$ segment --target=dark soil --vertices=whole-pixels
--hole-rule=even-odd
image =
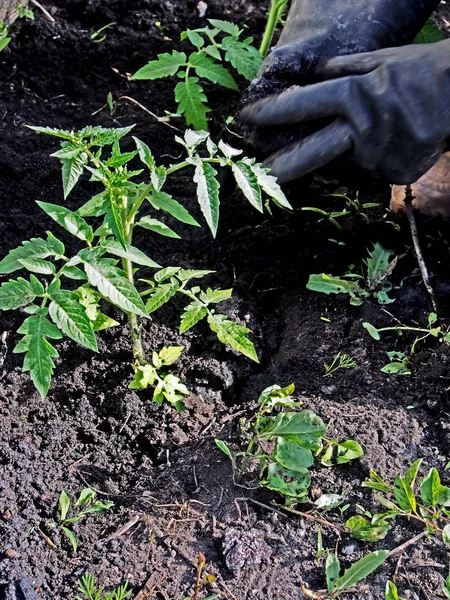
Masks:
[[[337,510],[326,517],[341,526],[358,504],[378,510],[373,494],[360,486],[371,467],[390,480],[418,457],[424,457],[424,470],[435,466],[442,472],[449,458],[450,349],[433,338],[420,343],[411,359],[409,377],[380,373],[390,349],[408,350],[414,337],[390,335],[375,343],[361,326],[364,320],[381,327],[400,322],[424,327],[430,308],[411,247],[407,223],[386,218],[390,187],[363,174],[346,175],[346,182],[316,178],[310,188],[291,189],[294,213],[257,214],[237,195],[223,199],[219,235],[214,242],[205,230],[179,229],[184,238],[168,242],[146,235],[140,244],[159,263],[217,270],[210,283],[235,289],[225,311],[251,326],[261,362],[259,366],[221,346],[205,328],[178,335],[178,305],[162,309],[145,325],[144,342],[147,351],[173,343],[185,345],[179,373],[192,391],[184,413],[151,403],[151,393],[129,391],[131,348],[127,325],[100,334],[100,355],[94,355],[68,342],[60,343],[55,377],[48,399],[42,401],[21,368],[21,356],[12,353],[23,314],[0,314],[0,331],[5,332],[0,373],[0,535],[0,597],[21,600],[39,599],[75,599],[77,579],[88,570],[102,585],[113,586],[128,580],[134,590],[130,597],[181,600],[193,594],[198,551],[203,552],[216,579],[201,592],[200,597],[216,592],[224,599],[291,600],[304,597],[300,587],[324,588],[324,563],[316,560],[318,524],[293,515],[282,516],[251,501],[272,505],[281,499],[266,491],[234,485],[231,466],[212,441],[217,436],[241,447],[240,418],[252,415],[258,395],[267,385],[295,383],[304,404],[330,423],[330,436],[356,439],[366,451],[362,460],[331,469],[317,467],[312,474],[317,493],[342,492],[351,506],[343,518]],[[159,53],[180,47],[179,31],[204,24],[193,1],[125,0],[48,0],[43,3],[56,20],[53,24],[37,9],[35,22],[21,25],[8,49],[0,54],[0,203],[0,257],[29,237],[41,236],[52,224],[36,207],[35,200],[62,202],[59,163],[48,156],[59,147],[56,140],[33,133],[25,123],[74,129],[90,124],[121,126],[136,123],[135,135],[146,141],[158,159],[167,163],[180,152],[172,131],[128,101],[121,101],[112,117],[104,106],[107,94],[131,96],[160,116],[175,109],[170,81],[130,83],[125,78]],[[447,573],[448,553],[433,536],[407,549],[401,561],[390,559],[351,598],[384,599],[385,581],[395,576],[401,595],[412,600],[441,598],[440,586]],[[309,274],[360,272],[370,244],[378,240],[401,256],[392,277],[396,302],[386,309],[372,300],[353,308],[344,296],[324,296],[305,290]],[[450,322],[449,224],[422,219],[419,224],[423,248],[438,298],[442,323]],[[51,524],[57,515],[57,498],[64,488],[73,498],[88,485],[116,504],[110,515],[87,518],[73,526],[80,544],[77,554]],[[421,531],[415,524],[398,520],[383,543],[368,545],[322,527],[325,548],[337,547],[345,567],[371,550],[396,547]],[[261,34],[268,2],[208,0],[207,16],[245,23],[256,38]],[[381,202],[380,207],[339,219],[342,229],[301,206],[314,206],[329,210],[344,206],[332,193],[357,194],[362,202]],[[237,108],[239,96],[211,87],[212,133],[219,136],[225,119]],[[351,355],[358,365],[324,379],[324,366],[340,351]],[[192,185],[183,177],[172,179],[172,193],[195,212]],[[90,191],[84,181],[67,204],[78,207]],[[114,22],[99,45],[90,37],[99,27]],[[113,535],[138,514],[140,519],[122,535]],[[448,25],[449,10],[443,7],[439,23]]]

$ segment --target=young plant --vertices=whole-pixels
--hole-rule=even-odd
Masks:
[[[346,463],[363,455],[363,451],[359,444],[352,440],[341,443],[336,440],[325,439],[326,426],[320,418],[308,409],[296,412],[303,403],[291,397],[296,387],[292,384],[283,388],[277,385],[272,386],[264,390],[258,400],[259,408],[255,416],[247,422],[249,442],[245,451],[234,454],[222,440],[215,440],[216,445],[229,457],[236,471],[237,459],[241,459],[239,474],[245,474],[251,461],[258,463],[259,481],[261,486],[278,492],[284,496],[286,503],[309,502],[308,491],[311,482],[309,469],[314,463],[314,456],[321,456],[321,463],[327,466]],[[343,498],[335,494],[323,495],[315,502],[316,508],[329,509],[342,503]]]
[[[337,229],[343,229],[337,219],[352,214],[363,217],[368,223],[369,219],[365,212],[367,209],[374,208],[381,206],[381,203],[367,202],[361,202],[359,198],[359,193],[357,192],[354,199],[344,194],[331,194],[332,197],[341,198],[345,201],[345,206],[343,209],[339,210],[328,211],[317,207],[306,206],[301,208],[301,210],[317,213],[330,221]]]
[[[405,600],[404,598],[399,596],[398,591],[396,586],[392,581],[388,581],[386,584],[385,595],[385,600]]]
[[[165,347],[159,352],[153,352],[151,362],[144,365],[136,365],[135,370],[134,378],[129,387],[132,389],[144,389],[150,386],[154,388],[153,395],[153,401],[160,404],[165,400],[178,410],[184,410],[183,398],[189,395],[190,392],[177,376],[160,370],[171,365],[179,358],[184,346],[173,346],[171,347]]]
[[[450,599],[450,574],[445,580],[445,581],[441,588],[445,598]]]
[[[207,113],[211,111],[207,104],[208,100],[200,82],[205,80],[236,91],[239,89],[233,76],[224,63],[228,63],[241,75],[249,80],[254,79],[262,62],[262,57],[256,48],[252,46],[253,38],[240,39],[243,31],[238,25],[223,20],[209,19],[210,27],[186,31],[181,34],[181,40],[188,40],[196,48],[188,57],[185,53],[174,50],[170,53],[159,54],[156,60],[151,61],[132,76],[132,80],[155,80],[160,78],[177,76],[181,81],[174,87],[175,99],[178,104],[177,114],[184,116],[186,123],[197,129],[208,130]]]
[[[22,309],[28,315],[18,331],[23,337],[13,351],[25,354],[23,370],[28,372],[40,394],[45,397],[49,389],[57,352],[50,340],[62,339],[63,334],[90,350],[97,351],[96,331],[117,324],[99,310],[98,301],[106,300],[125,314],[130,324],[134,362],[139,366],[146,365],[139,318],[149,318],[149,311],[162,303],[163,294],[172,283],[159,274],[160,280],[142,293],[152,295],[146,306],[134,282],[136,268],[160,269],[160,265],[132,244],[136,227],[171,238],[180,238],[177,233],[153,215],[161,212],[191,226],[200,225],[178,201],[162,189],[167,177],[182,169],[192,169],[200,208],[214,237],[217,231],[219,215],[219,184],[215,167],[231,168],[239,188],[254,207],[263,211],[263,191],[277,204],[286,208],[290,206],[275,179],[254,159],[238,158],[240,152],[221,142],[216,146],[205,132],[186,131],[184,139],[176,138],[186,151],[186,159],[168,167],[157,165],[149,147],[139,139],[134,138],[136,151],[122,153],[119,142],[132,128],[108,129],[100,127],[87,127],[77,132],[35,127],[36,131],[60,138],[62,149],[53,154],[62,162],[64,198],[69,195],[85,171],[103,188],[75,212],[55,204],[37,202],[40,208],[85,247],[72,257],[66,256],[65,245],[49,231],[46,239],[33,238],[10,252],[0,263],[0,275],[24,270],[30,273],[29,278],[12,279],[0,286],[0,310]],[[197,298],[207,312],[210,327],[216,332],[220,340],[256,360],[256,354],[250,340],[242,341],[248,330],[237,325],[233,327],[228,319],[220,315],[214,315],[207,305],[223,299],[228,292],[209,290],[203,293],[180,286],[187,294]],[[178,280],[198,277],[197,272],[179,270]],[[145,169],[130,170],[129,165],[135,158],[140,160]],[[74,290],[73,281],[83,284]],[[145,180],[137,180],[145,171]],[[189,328],[185,318],[183,329]],[[105,147],[112,148],[105,156]]]
[[[93,576],[87,573],[78,581],[78,591],[83,596],[77,596],[75,600],[124,600],[129,597],[131,593],[131,589],[128,588],[128,582],[116,588],[110,593],[105,592],[103,587],[97,587]]]
[[[310,275],[307,285],[307,289],[317,292],[328,294],[348,294],[350,298],[350,304],[356,306],[360,306],[366,298],[372,295],[381,304],[387,304],[395,301],[387,295],[392,289],[392,285],[387,279],[395,267],[397,260],[395,256],[391,261],[390,259],[392,252],[385,249],[377,242],[369,252],[369,256],[366,261],[366,269],[365,284],[363,288],[358,281],[365,279],[361,276],[353,273],[346,274],[342,279],[322,273]]]
[[[357,366],[356,362],[349,355],[338,352],[335,356],[330,364],[324,363],[325,374],[322,376],[325,377],[330,376],[336,371],[341,368],[344,369],[352,368]]]
[[[0,53],[8,45],[12,38],[10,36],[10,31],[11,25],[10,21],[7,17],[4,21],[0,21]],[[30,9],[18,4],[13,8],[17,10],[17,15],[19,19],[34,20],[34,12]]]
[[[404,476],[397,475],[393,486],[389,486],[375,471],[370,470],[369,479],[364,482],[362,486],[375,490],[377,500],[386,510],[381,513],[373,515],[369,520],[361,515],[352,516],[346,523],[346,527],[351,531],[351,537],[365,541],[377,541],[385,537],[390,528],[390,521],[398,517],[405,517],[409,520],[413,519],[423,524],[428,534],[438,534],[446,545],[450,545],[450,488],[442,485],[439,473],[434,467],[422,478],[419,487],[419,498],[414,490],[422,459],[418,459],[409,467]]]
[[[264,59],[265,58],[271,46],[276,26],[281,23],[286,7],[288,0],[272,0],[269,11],[265,30],[260,48],[260,53]]]
[[[53,527],[59,527],[69,540],[75,553],[77,551],[78,543],[77,538],[70,526],[89,515],[96,514],[103,514],[114,506],[114,502],[108,501],[104,502],[97,499],[97,495],[95,491],[89,488],[85,488],[80,493],[78,498],[73,506],[74,510],[72,510],[73,516],[67,517],[71,506],[71,501],[64,489],[60,494],[58,503],[59,507],[59,517],[58,522],[53,522]]]

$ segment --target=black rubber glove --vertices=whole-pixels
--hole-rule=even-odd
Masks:
[[[266,163],[281,182],[288,182],[322,166],[346,152],[351,152],[354,163],[361,167],[377,172],[392,183],[403,184],[412,183],[436,163],[442,153],[450,148],[450,39],[438,43],[391,48],[373,52],[332,58],[318,65],[317,72],[322,78],[336,78],[307,86],[292,88],[276,96],[269,97],[245,108],[241,115],[242,120],[253,126],[264,127],[306,123],[319,119],[328,119],[327,124],[305,138],[286,147],[269,157]]]

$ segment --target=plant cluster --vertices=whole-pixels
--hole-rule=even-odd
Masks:
[[[10,36],[11,22],[7,19],[4,21],[0,21],[0,52],[5,49],[10,42],[12,38]],[[17,13],[19,19],[34,20],[34,12],[30,9],[19,4],[13,6]]]
[[[83,596],[77,596],[75,600],[124,600],[129,597],[131,593],[131,589],[128,588],[128,582],[116,588],[109,593],[105,592],[103,587],[97,587],[93,576],[87,573],[78,581],[78,591]]]
[[[69,517],[68,516],[71,505],[71,501],[64,489],[60,494],[58,503],[59,507],[59,516],[58,521],[53,523],[53,527],[60,528],[62,532],[66,535],[72,546],[74,552],[76,552],[78,547],[78,541],[71,527],[72,525],[90,515],[105,513],[114,506],[114,502],[108,501],[104,502],[97,499],[97,495],[95,491],[90,488],[85,488],[80,493],[73,506],[73,516]]]
[[[212,27],[206,27],[194,30],[187,30],[181,34],[181,40],[188,40],[196,48],[188,57],[185,52],[173,50],[171,54],[167,53],[158,55],[157,59],[149,62],[132,76],[132,80],[152,80],[175,76],[180,80],[174,91],[177,108],[177,115],[183,116],[187,124],[198,130],[208,130],[207,113],[211,110],[207,104],[208,100],[201,84],[205,80],[235,91],[240,90],[232,74],[225,64],[229,63],[239,74],[249,80],[254,79],[262,63],[262,56],[254,46],[252,37],[241,40],[243,30],[239,26],[228,21],[209,19],[208,21]]]
[[[324,438],[327,428],[322,419],[309,410],[297,410],[302,406],[302,402],[292,397],[296,386],[292,384],[283,388],[277,385],[264,389],[258,400],[258,412],[245,424],[244,432],[248,438],[247,448],[243,451],[233,453],[224,441],[215,439],[215,444],[231,459],[234,470],[241,476],[248,471],[251,462],[256,462],[258,466],[259,485],[284,495],[286,503],[309,502],[308,492],[311,482],[309,470],[313,465],[315,457],[320,457],[321,464],[329,467],[335,465],[343,464],[362,456],[363,452],[361,446],[354,440],[341,441]],[[324,494],[314,503],[317,508],[328,509],[342,504],[343,498],[336,494]]]
[[[73,256],[67,256],[64,244],[50,231],[45,238],[33,238],[10,252],[0,263],[0,275],[26,270],[30,278],[11,279],[0,286],[0,310],[21,309],[28,315],[18,331],[23,336],[13,352],[26,354],[23,366],[43,398],[47,394],[58,354],[52,342],[66,336],[92,351],[98,351],[96,332],[118,324],[100,310],[100,303],[105,299],[128,317],[131,330],[135,371],[147,363],[142,345],[139,318],[146,318],[177,292],[186,295],[191,301],[183,314],[180,330],[185,332],[205,317],[219,340],[256,361],[256,351],[247,336],[249,329],[216,312],[211,306],[229,298],[232,290],[202,290],[199,286],[187,287],[189,281],[205,276],[209,271],[186,270],[176,267],[162,268],[144,252],[133,245],[133,235],[136,228],[171,238],[179,238],[178,233],[153,215],[160,212],[191,226],[200,225],[177,200],[163,190],[167,177],[180,169],[191,168],[201,211],[213,235],[217,232],[219,216],[219,184],[215,167],[230,168],[242,193],[256,209],[263,212],[263,192],[278,205],[287,208],[291,207],[274,179],[255,159],[238,158],[241,152],[222,142],[214,144],[206,132],[186,131],[184,138],[176,138],[187,153],[187,158],[167,168],[157,165],[149,147],[134,137],[135,151],[121,152],[120,141],[132,128],[111,129],[88,127],[76,132],[33,126],[35,131],[62,139],[61,149],[52,155],[61,160],[64,197],[69,195],[84,172],[89,172],[92,180],[103,188],[75,212],[56,204],[37,202],[38,206],[59,225],[85,246]],[[158,269],[153,281],[143,278],[146,289],[138,291],[134,280],[137,267]],[[145,169],[129,170],[129,162],[138,158]],[[146,180],[136,179],[145,172]],[[111,149],[105,157],[106,146]],[[92,227],[90,218],[97,222]]]

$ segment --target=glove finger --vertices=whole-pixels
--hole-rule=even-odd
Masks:
[[[348,75],[363,75],[371,72],[381,66],[392,54],[392,48],[377,51],[350,55],[338,56],[322,62],[317,69],[319,75],[327,78],[340,77]]]
[[[271,175],[278,178],[279,183],[286,183],[299,178],[323,166],[352,148],[352,132],[349,125],[340,121],[336,121],[330,125],[309,136],[300,142],[290,145],[269,157],[263,164],[271,169]]]
[[[344,115],[350,88],[350,78],[344,78],[319,83],[303,87],[291,88],[281,94],[269,97],[245,107],[240,114],[241,120],[251,125],[263,127],[299,123],[310,120]]]

